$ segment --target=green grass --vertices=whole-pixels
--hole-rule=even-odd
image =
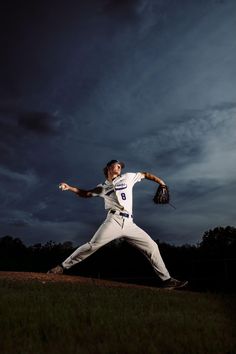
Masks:
[[[236,342],[235,338],[236,328],[234,319],[236,299],[234,294],[225,295],[208,293],[175,292],[161,291],[149,289],[100,287],[93,285],[86,285],[65,283],[13,282],[0,280],[0,354],[7,354],[85,354],[89,353],[96,354],[137,353],[141,354],[164,353],[204,354],[211,353],[236,353]]]

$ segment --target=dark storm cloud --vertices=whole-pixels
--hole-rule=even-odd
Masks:
[[[18,124],[19,126],[31,131],[41,134],[56,134],[58,130],[58,122],[56,121],[55,120],[53,116],[46,112],[23,112],[25,113],[20,113],[18,119]]]
[[[2,136],[2,138],[6,137],[12,134],[14,137],[17,133],[19,136],[22,132],[22,129],[30,130],[36,132],[40,134],[55,134],[59,132],[61,120],[57,113],[53,114],[54,113],[35,111],[29,111],[25,110],[18,106],[15,101],[5,104],[0,104],[0,119],[1,129],[0,133]]]
[[[56,113],[54,114],[46,112],[29,112],[16,105],[12,101],[12,104],[0,105],[0,152],[1,150],[0,160],[3,167],[10,168],[13,172],[20,173],[24,173],[24,170],[35,169],[35,158],[34,154],[39,149],[43,150],[45,145],[45,140],[49,141],[52,136],[55,139],[59,138],[61,123],[61,118]],[[47,144],[48,151],[50,151],[50,141]],[[32,147],[35,145],[34,150]]]

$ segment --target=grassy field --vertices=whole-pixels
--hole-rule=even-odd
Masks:
[[[234,318],[236,303],[235,294],[226,295],[207,293],[195,293],[184,291],[164,291],[148,288],[144,289],[130,288],[113,288],[84,284],[27,282],[0,280],[0,354],[7,354],[88,354],[114,354],[119,353],[123,354],[134,353],[144,354],[173,353],[196,354],[218,353],[231,354],[236,353],[236,327]]]

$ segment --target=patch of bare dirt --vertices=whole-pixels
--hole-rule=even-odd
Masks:
[[[13,281],[20,281],[25,282],[34,281],[38,281],[44,284],[47,283],[53,283],[60,282],[73,283],[90,284],[99,286],[112,287],[138,288],[147,288],[151,289],[150,287],[139,285],[130,284],[112,281],[99,279],[90,278],[78,276],[64,275],[47,274],[43,273],[25,272],[14,272],[0,271],[0,279],[5,279]],[[152,288],[153,289],[158,290],[158,288]]]

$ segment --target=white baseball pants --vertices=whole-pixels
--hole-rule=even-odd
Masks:
[[[95,252],[101,247],[115,239],[122,237],[129,243],[137,248],[147,257],[158,276],[163,280],[169,279],[170,275],[161,257],[158,246],[150,236],[133,222],[132,218],[128,218],[115,214],[108,213],[108,216],[89,242],[77,248],[62,264],[65,269],[69,269],[74,265],[80,262]]]

